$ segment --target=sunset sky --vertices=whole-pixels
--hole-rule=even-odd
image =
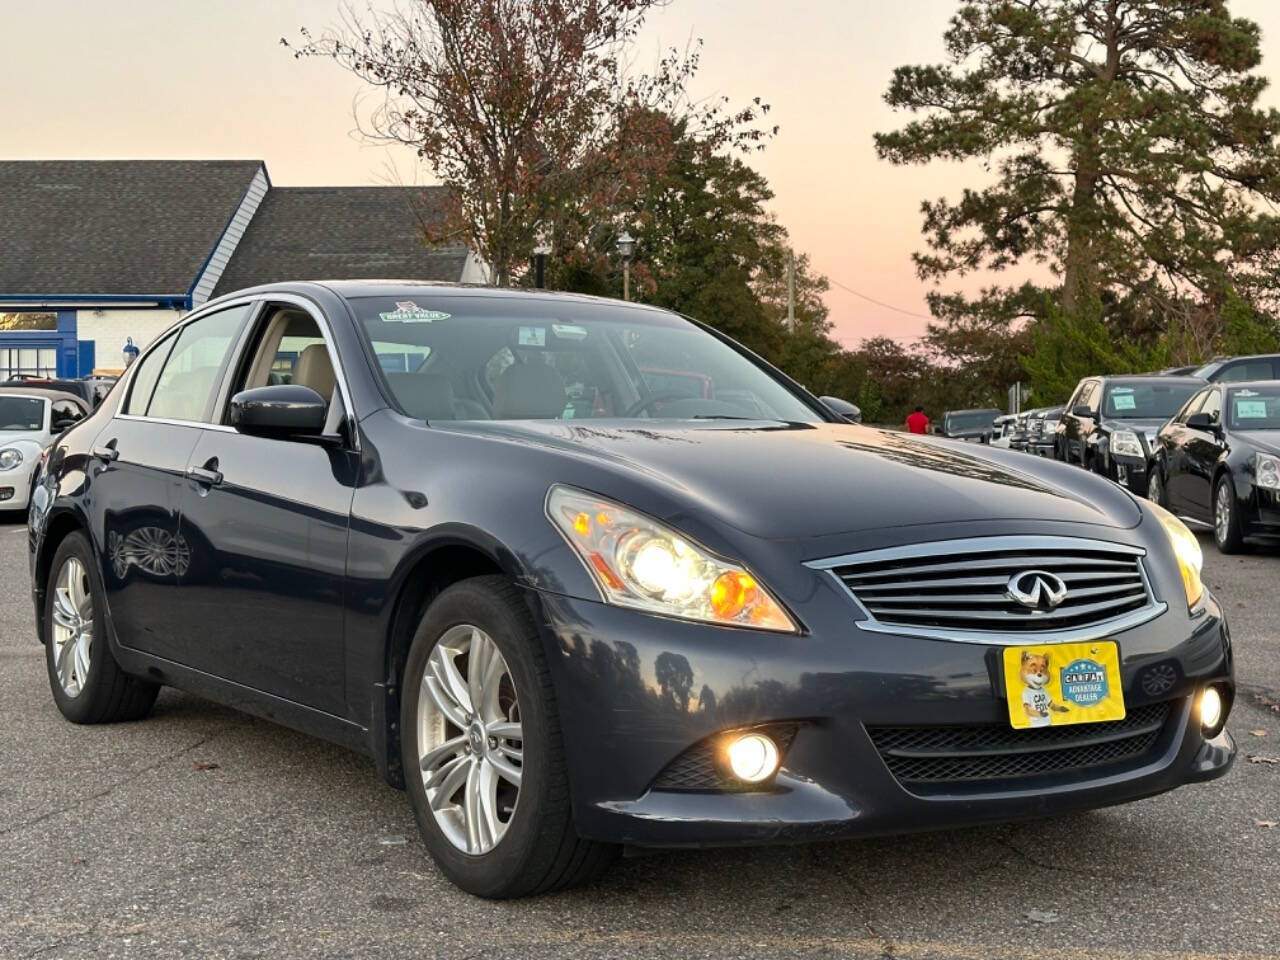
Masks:
[[[331,63],[294,60],[278,41],[305,25],[317,32],[337,22],[338,0],[113,0],[63,0],[34,4],[2,0],[0,22],[8,42],[0,66],[1,158],[261,158],[280,186],[431,181],[408,150],[363,145],[351,133],[353,100],[362,90],[358,81]],[[919,244],[919,201],[958,190],[966,172],[952,166],[898,169],[875,159],[871,134],[900,123],[880,100],[894,66],[940,60],[942,32],[957,0],[792,0],[676,0],[649,20],[636,63],[644,68],[665,46],[706,41],[695,95],[759,96],[772,104],[781,133],[753,162],[769,179],[777,195],[773,211],[833,285],[828,301],[838,337],[848,345],[873,334],[910,339],[924,328],[924,292],[908,257]],[[1280,76],[1280,1],[1233,0],[1232,11],[1259,21],[1264,32],[1266,72]],[[899,309],[875,305],[836,284]],[[1272,89],[1267,101],[1280,106],[1280,90]]]

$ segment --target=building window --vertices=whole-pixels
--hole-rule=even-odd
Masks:
[[[57,331],[57,314],[52,312],[0,312],[0,332],[17,331],[29,331],[52,332]]]
[[[55,377],[57,368],[57,349],[52,347],[8,347],[0,346],[0,381],[17,376]]]

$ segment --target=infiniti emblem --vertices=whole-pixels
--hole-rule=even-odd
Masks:
[[[1017,573],[1009,579],[1007,587],[1007,596],[1023,606],[1033,609],[1051,610],[1059,606],[1067,596],[1067,587],[1061,578],[1049,572],[1041,570],[1028,570]]]

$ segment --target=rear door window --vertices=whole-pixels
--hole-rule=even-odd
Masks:
[[[182,329],[160,375],[146,413],[148,417],[188,421],[205,421],[226,361],[242,324],[249,314],[251,306],[246,304],[213,313],[191,323]]]

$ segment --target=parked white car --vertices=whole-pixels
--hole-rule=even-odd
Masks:
[[[14,386],[0,387],[0,512],[26,510],[29,501],[32,474],[39,462],[41,454],[54,438],[89,413],[86,404],[79,398],[64,392]]]

